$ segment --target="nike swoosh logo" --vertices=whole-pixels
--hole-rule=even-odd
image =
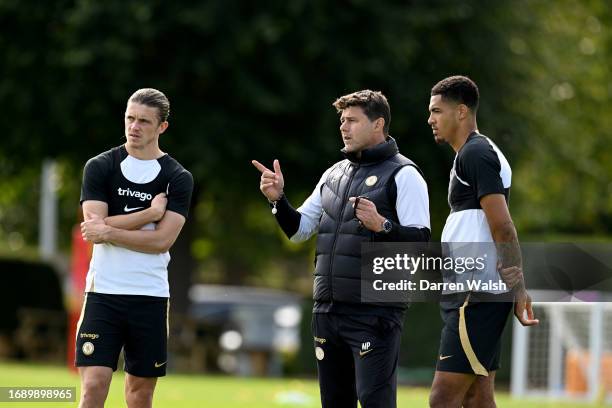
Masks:
[[[124,208],[124,212],[129,212],[140,209],[145,208],[143,207],[138,207],[130,208],[126,205]]]
[[[164,365],[165,363],[166,365],[166,361],[163,361],[165,362],[158,364],[156,361],[154,364],[155,368],[158,368]]]
[[[454,355],[450,355],[444,356],[440,355],[439,358],[440,361],[447,359],[453,356]]]
[[[361,351],[359,353],[360,357],[362,357],[368,353],[372,351],[373,351],[373,349],[369,349],[371,350]]]

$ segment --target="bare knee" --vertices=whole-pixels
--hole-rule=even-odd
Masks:
[[[440,408],[449,406],[447,398],[444,394],[444,393],[439,390],[440,389],[435,389],[435,388],[431,390],[429,397],[429,404],[430,408]]]
[[[432,408],[457,408],[461,407],[462,402],[467,391],[470,387],[475,378],[473,375],[436,371],[429,398],[429,406]]]
[[[493,395],[482,394],[474,393],[467,393],[463,401],[463,408],[496,408],[496,404]]]
[[[82,372],[81,385],[81,397],[79,407],[82,408],[90,408],[103,407],[105,401],[108,393],[113,371],[109,368],[108,370],[98,370],[97,367],[91,367]]]
[[[472,385],[466,394],[463,400],[463,408],[495,408],[496,406],[494,395],[494,388],[493,384],[494,378],[494,373],[488,377],[478,377],[476,381]]]
[[[147,378],[135,377],[128,374],[126,379],[125,396],[128,407],[133,408],[148,408],[152,406],[154,391],[157,378]]]
[[[126,390],[126,394],[125,396],[128,407],[132,408],[143,407],[151,407],[153,399],[153,390],[143,389],[132,389],[130,390]]]
[[[81,401],[80,408],[87,408],[102,407],[106,399],[108,392],[108,386],[102,381],[95,379],[94,379],[83,382],[81,393]]]
[[[455,393],[450,390],[443,387],[438,386],[434,386],[430,392],[429,401],[429,406],[432,408],[459,408],[461,405],[462,396]]]

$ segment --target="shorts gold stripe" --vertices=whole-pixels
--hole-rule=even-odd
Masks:
[[[80,327],[82,323],[84,316],[86,305],[88,293],[86,292],[84,295],[83,303],[79,319],[77,324],[75,336],[78,340],[78,334],[80,330]]]
[[[478,359],[471,345],[468,334],[465,316],[465,309],[468,304],[469,300],[469,294],[464,303],[459,310],[460,315],[459,324],[459,332],[461,344],[465,354],[470,364],[473,371],[476,375],[488,376],[488,372],[481,363]]]
[[[169,319],[170,301],[168,297],[167,302],[166,319],[167,339],[168,337],[169,339]]]

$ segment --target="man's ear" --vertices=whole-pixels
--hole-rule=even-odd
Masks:
[[[376,120],[374,124],[374,130],[381,130],[381,132],[384,128],[385,123],[385,119],[381,117],[377,119]]]
[[[163,121],[165,122],[161,122],[159,126],[160,131],[159,133],[161,134],[165,132],[169,125],[169,122],[167,121]]]
[[[469,114],[469,108],[464,104],[460,104],[457,106],[458,118],[461,120],[463,120],[467,118]]]

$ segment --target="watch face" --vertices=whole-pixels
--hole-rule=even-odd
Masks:
[[[386,219],[383,223],[383,228],[386,233],[388,233],[390,232],[392,228],[392,224],[390,220]]]

